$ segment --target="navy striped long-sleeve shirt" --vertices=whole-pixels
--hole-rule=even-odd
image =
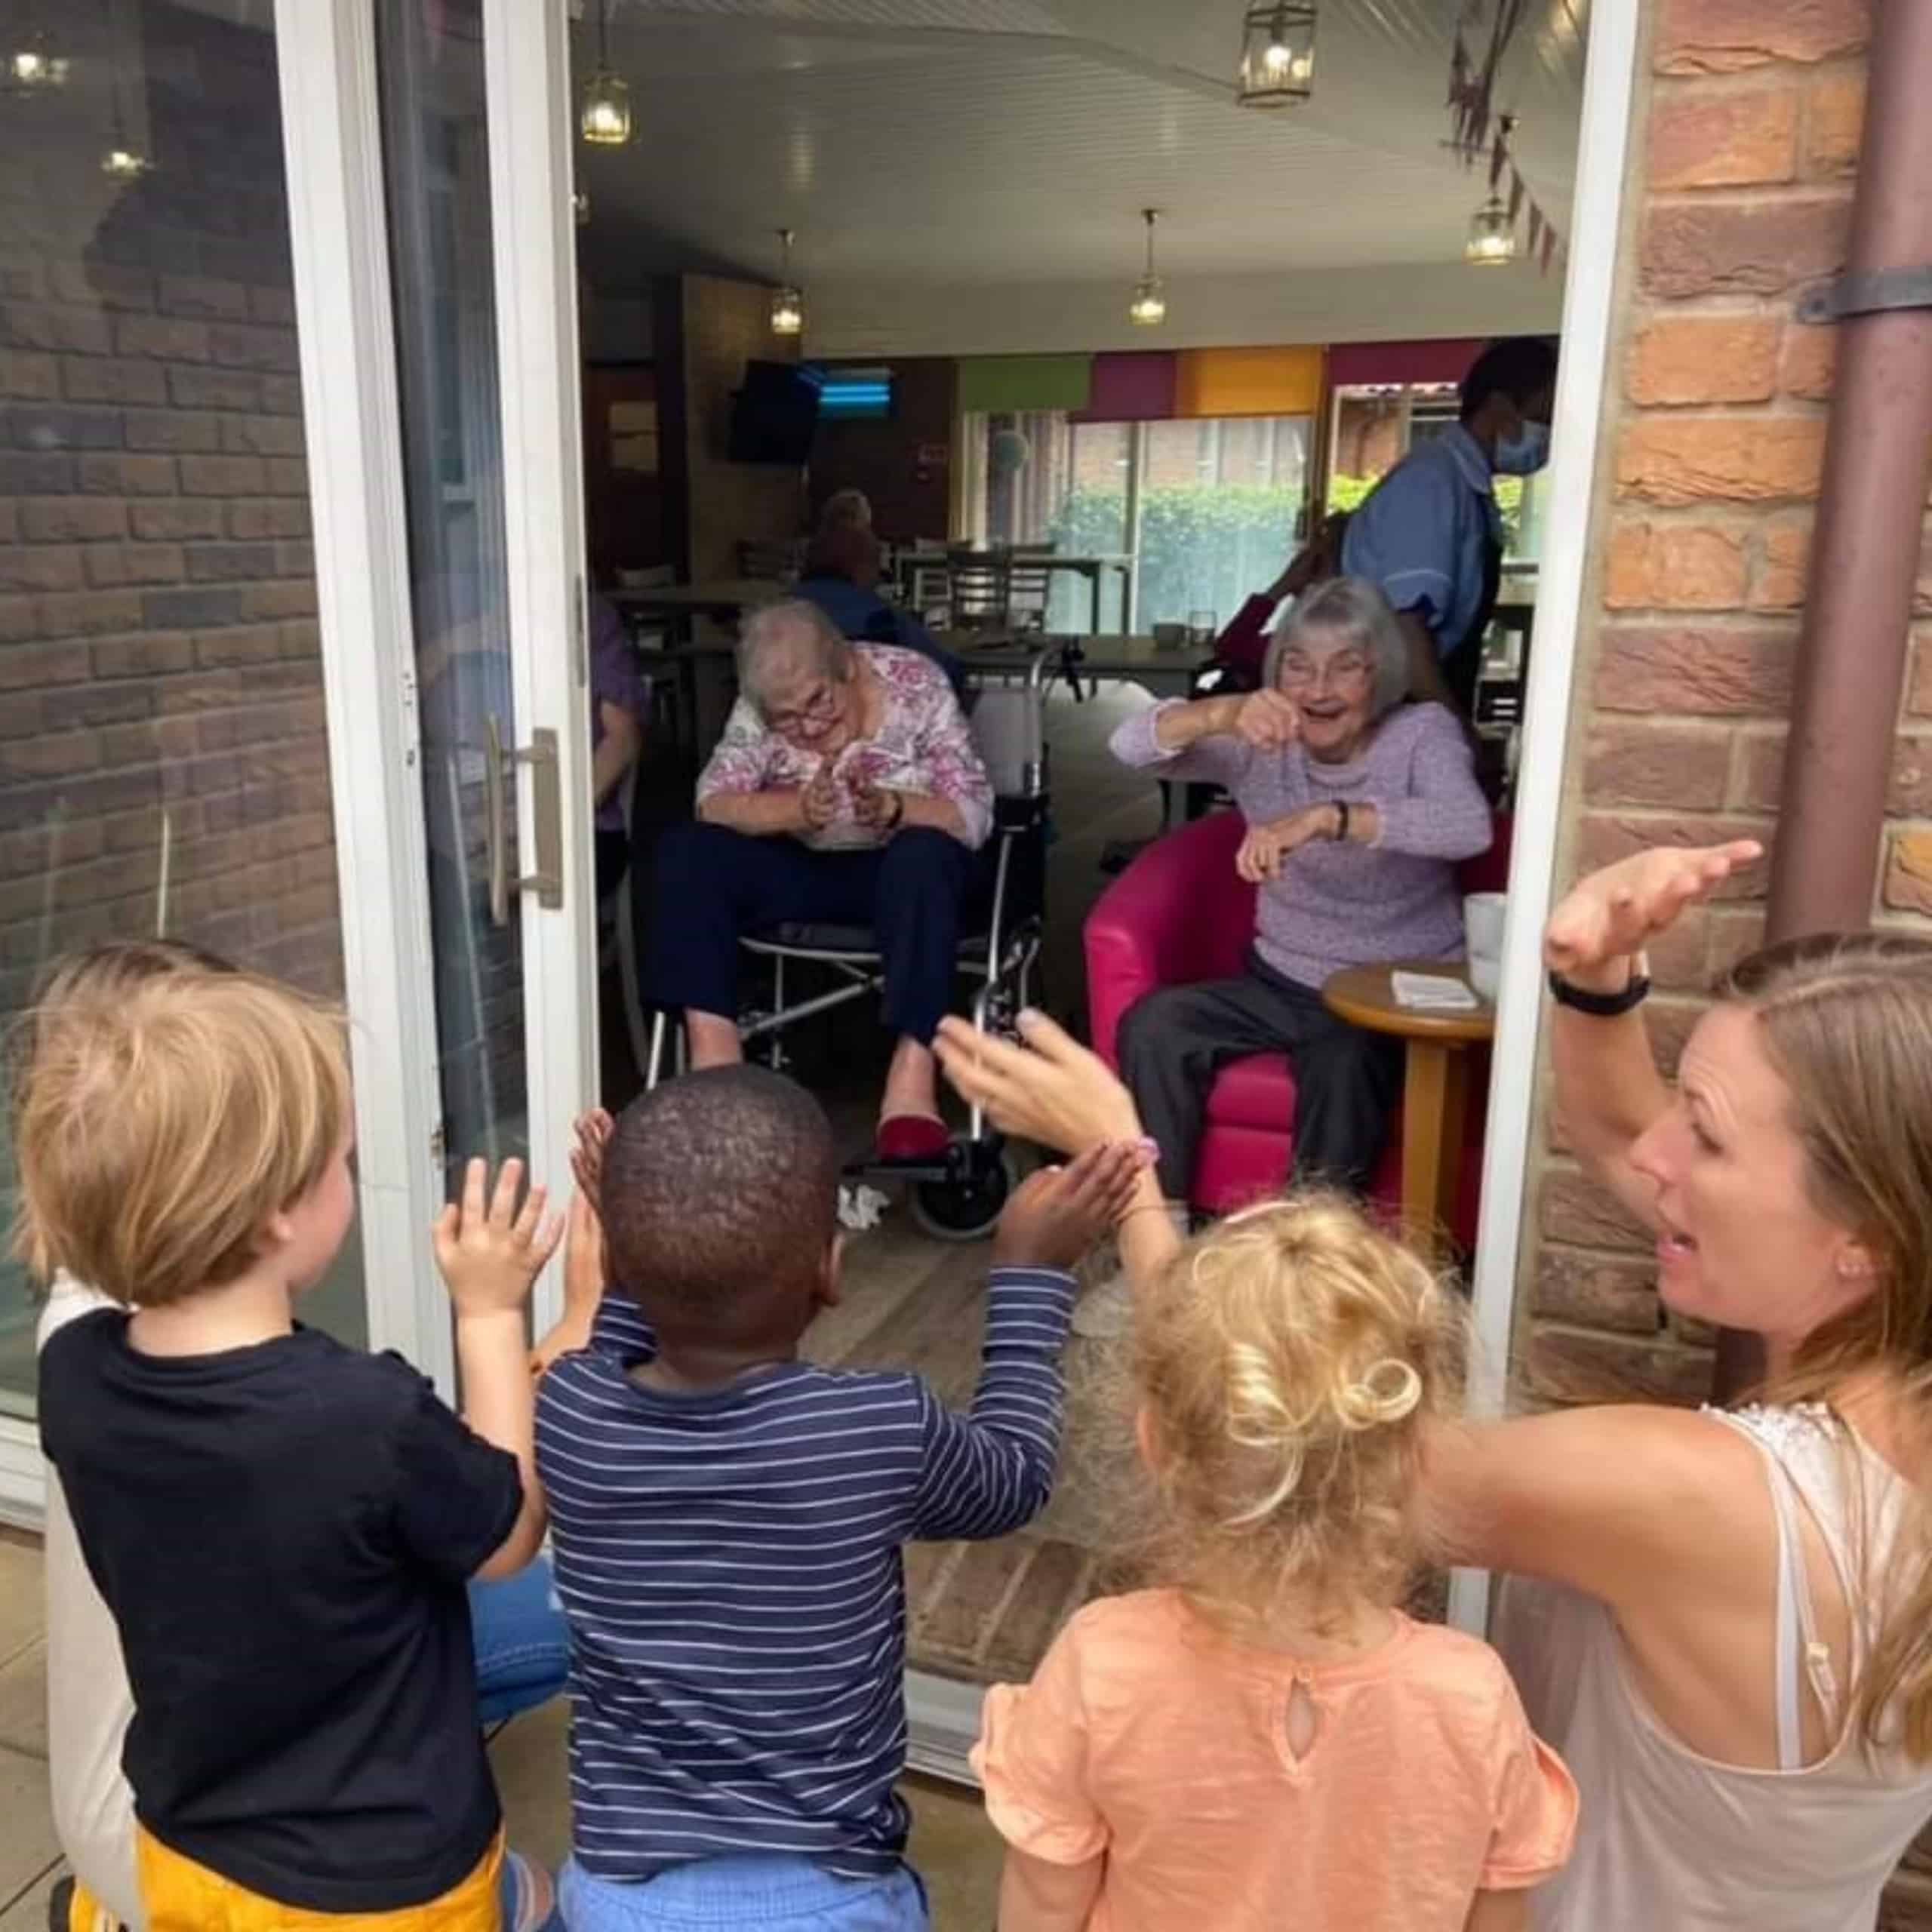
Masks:
[[[1063,1410],[1062,1355],[1072,1298],[1072,1278],[1056,1270],[1004,1266],[992,1271],[981,1375],[969,1414],[955,1415],[913,1374],[832,1372],[803,1362],[780,1363],[717,1391],[679,1395],[642,1387],[626,1372],[655,1352],[650,1327],[628,1297],[607,1295],[587,1350],[562,1358],[543,1380],[537,1410],[537,1462],[550,1509],[555,1579],[571,1634],[573,1850],[587,1871],[614,1881],[640,1881],[677,1863],[731,1851],[801,1853],[841,1876],[888,1872],[903,1852],[909,1817],[894,1789],[905,1755],[903,1543],[911,1540],[992,1537],[1021,1526],[1045,1503],[1057,1455]]]

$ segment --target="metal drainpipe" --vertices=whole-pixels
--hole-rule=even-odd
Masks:
[[[1767,934],[1770,940],[1869,924],[1932,463],[1932,0],[1878,0],[1869,54],[1867,106],[1845,274],[1798,304],[1801,321],[1838,321],[1838,355],[1772,866]],[[1720,1337],[1715,1389],[1721,1397],[1734,1393],[1758,1371],[1756,1339],[1728,1332]]]

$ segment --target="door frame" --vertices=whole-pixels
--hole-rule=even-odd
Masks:
[[[365,1276],[371,1346],[400,1348],[450,1396],[455,1374],[447,1303],[429,1260],[426,1229],[442,1198],[441,1120],[413,640],[372,0],[275,0],[275,25],[343,924],[345,986],[353,1029]],[[563,1192],[571,1116],[596,1087],[595,911],[589,898],[589,737],[567,0],[484,0],[515,700],[521,737],[542,727],[557,732],[565,893],[560,911],[521,902],[532,1165]],[[1550,492],[1525,716],[1472,1300],[1478,1346],[1469,1385],[1473,1411],[1500,1408],[1514,1326],[1541,1015],[1539,940],[1551,894],[1607,358],[1638,31],[1635,8],[1592,9],[1580,131]],[[918,1768],[960,1778],[978,1715],[978,1687],[916,1671],[909,1677],[909,1761]],[[38,1520],[45,1478],[32,1425],[0,1417],[0,1516]],[[1451,1584],[1451,1620],[1480,1631],[1487,1617],[1487,1574],[1458,1570]],[[534,850],[530,787],[518,786],[521,851]],[[555,1269],[540,1290],[539,1320],[556,1308]]]
[[[1517,1309],[1543,1014],[1541,935],[1551,906],[1603,417],[1611,377],[1618,251],[1641,28],[1638,6],[1598,4],[1591,11],[1561,321],[1562,344],[1552,423],[1552,448],[1516,788],[1506,921],[1484,1140],[1482,1201],[1471,1291],[1475,1338],[1466,1399],[1473,1416],[1504,1413]],[[1447,1615],[1453,1623],[1480,1635],[1488,1627],[1490,1572],[1458,1567],[1451,1575]]]
[[[482,0],[513,703],[519,743],[542,729],[555,734],[563,876],[562,905],[548,910],[532,893],[519,896],[531,1169],[560,1203],[568,1198],[571,1121],[598,1097],[597,924],[592,880],[588,623],[573,164],[574,131],[568,38],[569,0]],[[540,1330],[561,1312],[561,1265],[552,1264],[537,1287],[534,1315]],[[517,785],[519,851],[535,851],[535,786]]]

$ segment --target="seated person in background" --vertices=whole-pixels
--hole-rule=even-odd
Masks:
[[[1004,1211],[993,1246],[981,1371],[970,1413],[955,1414],[915,1374],[830,1371],[799,1359],[799,1343],[818,1310],[838,1300],[838,1158],[824,1110],[801,1087],[765,1069],[739,1066],[673,1079],[632,1103],[593,1160],[610,1277],[586,1347],[553,1364],[539,1392],[538,1467],[550,1503],[558,1588],[573,1631],[572,1854],[558,1889],[571,1932],[705,1926],[921,1932],[928,1922],[921,1887],[904,1862],[909,1814],[895,1787],[905,1764],[903,1544],[915,1539],[992,1538],[1021,1527],[1045,1504],[1058,1453],[1072,1266],[1115,1220],[1135,1185],[1141,1158],[1131,1143],[1029,1177]]]
[[[1503,531],[1493,489],[1495,475],[1529,475],[1547,463],[1558,356],[1553,337],[1509,338],[1490,345],[1472,366],[1461,385],[1460,422],[1414,445],[1349,517],[1341,546],[1341,571],[1375,583],[1398,615],[1409,647],[1411,695],[1472,712],[1482,646],[1500,587]]]
[[[593,592],[590,598],[590,655],[589,679],[592,711],[595,894],[600,903],[620,884],[629,865],[630,829],[625,823],[620,787],[640,753],[649,706],[649,691],[638,668],[634,646],[620,614],[605,597]]]
[[[1401,958],[1454,955],[1463,942],[1455,863],[1487,850],[1494,834],[1490,808],[1475,779],[1468,741],[1453,715],[1437,704],[1406,705],[1407,648],[1395,618],[1373,585],[1343,577],[1315,588],[1298,601],[1281,635],[1274,685],[1248,695],[1159,703],[1123,722],[1111,740],[1115,757],[1161,776],[1225,786],[1249,823],[1236,869],[1258,888],[1255,944],[1241,977],[1159,988],[1128,1009],[1118,1034],[1121,1072],[1160,1149],[1159,1177],[1169,1201],[1186,1204],[1208,1092],[1223,1064],[1248,1054],[1286,1051],[1294,1068],[1296,1174],[1364,1191],[1383,1151],[1402,1069],[1401,1043],[1343,1022],[1322,1004],[1321,985],[1344,966]]]
[[[471,1162],[463,1198],[437,1223],[436,1256],[452,1298],[468,1426],[395,1355],[360,1354],[294,1321],[294,1303],[328,1271],[352,1219],[352,1102],[342,1022],[312,1001],[251,974],[187,970],[166,972],[37,1026],[14,1122],[25,1252],[107,1293],[117,1306],[78,1316],[48,1338],[39,1358],[40,1425],[88,1568],[113,1614],[135,1705],[122,1755],[135,1808],[135,1860],[146,1932],[272,1932],[313,1914],[337,1914],[375,1932],[492,1932],[550,1920],[549,1881],[505,1852],[500,1809],[478,1726],[467,1580],[512,1574],[537,1553],[544,1524],[533,1467],[533,1400],[522,1312],[557,1236],[537,1188],[518,1210],[519,1164],[507,1162],[487,1208],[483,1162]]]
[[[861,490],[849,486],[835,491],[826,500],[820,512],[817,531],[822,535],[838,527],[852,527],[871,533],[873,527],[872,511],[869,499]]]
[[[869,528],[849,523],[836,523],[822,528],[808,548],[802,575],[795,588],[797,595],[817,605],[847,638],[899,645],[919,652],[941,667],[957,694],[963,690],[965,669],[959,658],[945,649],[915,615],[886,603],[878,593],[881,546]]]
[[[929,1158],[943,1151],[949,1136],[939,1115],[931,1038],[951,1000],[961,917],[982,870],[975,856],[992,829],[992,790],[958,703],[937,668],[914,651],[846,641],[816,604],[798,600],[761,610],[746,622],[737,653],[740,695],[697,788],[697,821],[670,829],[657,846],[646,997],[653,1004],[684,1010],[693,1065],[703,1069],[741,1059],[737,1024],[740,937],[786,921],[870,926],[883,958],[885,1023],[897,1037],[881,1106],[877,1149],[883,1159]]]
[[[1151,1587],[1088,1604],[1060,1632],[1028,1686],[990,1689],[974,1756],[992,1822],[1008,1842],[999,1919],[1002,1932],[1270,1932],[1287,1924],[1352,1932],[1518,1932],[1529,1924],[1525,1894],[1564,1863],[1577,1817],[1577,1790],[1562,1764],[1533,1734],[1502,1657],[1469,1635],[1411,1619],[1401,1607],[1424,1558],[1413,1497],[1426,1437],[1459,1418],[1466,1332],[1460,1300],[1438,1286],[1426,1266],[1332,1196],[1268,1201],[1232,1216],[1168,1260],[1140,1293],[1130,1401],[1148,1476]]]

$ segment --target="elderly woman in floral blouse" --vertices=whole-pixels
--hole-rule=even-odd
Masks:
[[[958,702],[940,669],[913,651],[845,640],[815,605],[794,601],[761,610],[746,623],[738,651],[739,699],[697,788],[697,821],[666,833],[658,848],[648,994],[654,1004],[684,1009],[693,1064],[702,1069],[740,1058],[737,1017],[740,937],[788,921],[870,925],[883,958],[885,1021],[897,1036],[881,1108],[877,1147],[882,1158],[921,1158],[944,1148],[930,1041],[951,996],[961,917],[980,870],[976,856],[992,829],[992,790]]]

